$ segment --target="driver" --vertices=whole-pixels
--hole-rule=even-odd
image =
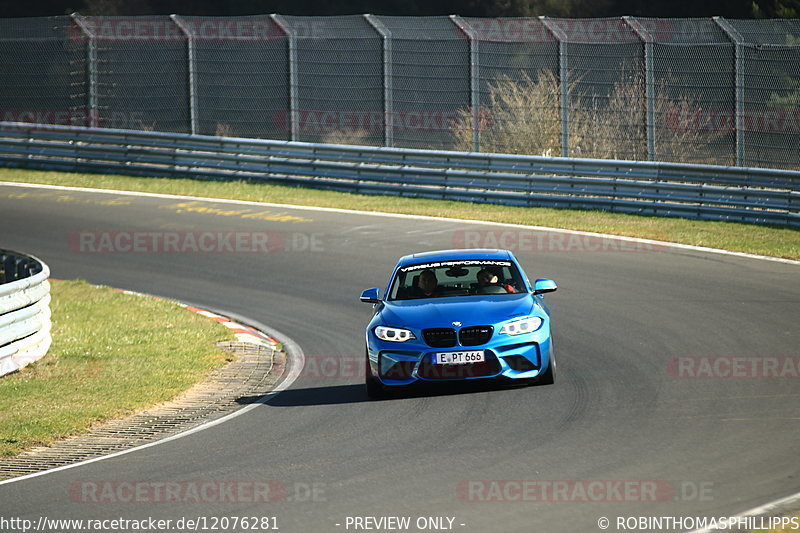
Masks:
[[[426,269],[421,272],[417,281],[417,285],[411,287],[410,296],[413,298],[424,298],[436,296],[439,294],[439,290],[438,281],[435,273],[430,269]]]

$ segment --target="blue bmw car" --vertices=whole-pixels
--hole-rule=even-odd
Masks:
[[[554,281],[540,278],[532,285],[513,254],[506,250],[461,249],[429,252],[405,256],[399,259],[382,298],[378,288],[366,289],[361,296],[361,302],[374,304],[374,314],[366,330],[366,389],[370,397],[381,397],[387,392],[417,383],[501,378],[551,385],[555,380],[556,364],[550,332],[550,313],[541,295],[557,290]]]

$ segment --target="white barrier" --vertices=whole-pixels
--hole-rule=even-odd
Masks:
[[[46,264],[32,256],[4,250],[0,250],[0,268],[3,272],[3,276],[0,280],[0,376],[13,372],[43,357],[47,352],[51,343],[50,285],[48,279],[50,272]]]

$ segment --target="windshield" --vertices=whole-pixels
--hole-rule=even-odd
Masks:
[[[389,300],[402,300],[427,298],[497,294],[512,294],[526,291],[521,275],[513,262],[502,260],[458,260],[450,261],[428,262],[399,268],[390,290]]]

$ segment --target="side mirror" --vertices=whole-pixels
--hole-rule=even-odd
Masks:
[[[375,304],[380,302],[379,295],[379,288],[371,288],[363,291],[360,297],[360,301],[363,303],[370,303]]]
[[[557,290],[557,285],[553,280],[547,279],[537,279],[534,284],[534,294],[543,294],[553,292]]]

